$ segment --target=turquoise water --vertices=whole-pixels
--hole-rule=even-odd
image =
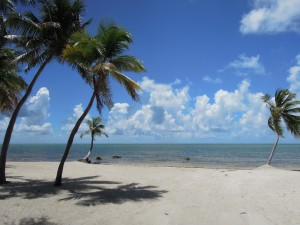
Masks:
[[[254,168],[265,164],[272,148],[272,144],[96,144],[90,157],[92,161],[95,161],[96,156],[100,156],[104,159],[100,163],[107,164],[136,164],[170,166],[198,167],[221,168]],[[61,159],[65,146],[64,144],[11,144],[8,154],[8,160],[13,161],[58,161]],[[276,150],[273,160],[273,166],[294,169],[300,169],[300,145],[279,145]],[[87,154],[89,148],[89,144],[77,144],[73,145],[68,158],[69,161],[73,161],[83,157]],[[111,159],[115,155],[123,157],[119,159]],[[188,157],[189,161],[184,160]]]

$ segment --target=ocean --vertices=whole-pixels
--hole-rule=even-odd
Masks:
[[[95,163],[97,155],[102,157],[101,164],[121,164],[159,166],[205,167],[208,168],[254,168],[265,164],[272,148],[272,144],[95,144],[92,152],[89,158]],[[8,161],[55,161],[59,162],[64,151],[65,144],[11,144],[8,153]],[[277,147],[272,163],[276,167],[299,170],[300,168],[300,145],[290,144],[282,144]],[[68,161],[75,161],[85,156],[89,149],[89,144],[74,144],[71,149],[70,153],[68,157]],[[122,156],[118,159],[113,159],[113,156]],[[188,158],[191,160],[186,160]]]

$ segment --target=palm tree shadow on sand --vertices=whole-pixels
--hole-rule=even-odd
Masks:
[[[61,201],[75,200],[77,205],[86,206],[95,206],[95,205],[111,203],[117,204],[121,204],[128,201],[141,201],[159,199],[168,191],[162,190],[157,190],[158,186],[142,186],[137,183],[123,184],[119,182],[111,181],[106,181],[96,180],[97,176],[86,176],[88,177],[74,178],[76,179],[65,178],[64,185],[60,187],[54,187],[52,181],[25,179],[21,177],[9,177],[16,180],[4,186],[0,187],[0,200],[9,199],[7,198],[17,197],[25,199],[32,199],[49,197],[58,195],[59,193],[66,192],[68,196],[58,200]]]
[[[30,218],[23,218],[18,222],[6,223],[3,225],[59,225],[56,223],[50,222],[47,217],[34,218],[28,217]]]

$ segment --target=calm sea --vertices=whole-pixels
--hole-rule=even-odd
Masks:
[[[272,144],[95,144],[90,158],[93,162],[97,156],[103,157],[101,163],[106,164],[140,164],[156,166],[176,166],[191,167],[228,168],[254,168],[265,164],[272,148]],[[8,161],[60,161],[66,144],[11,144],[8,154]],[[279,145],[276,150],[273,160],[273,166],[292,169],[300,169],[300,145]],[[73,161],[83,157],[87,154],[89,148],[89,144],[74,144],[69,155],[68,160]],[[121,159],[111,159],[114,155],[121,156]],[[191,158],[187,162],[186,158]]]

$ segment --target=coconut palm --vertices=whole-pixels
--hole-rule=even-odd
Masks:
[[[91,37],[85,32],[76,33],[73,37],[73,42],[66,47],[63,55],[68,62],[73,65],[78,65],[82,68],[88,69],[90,73],[90,79],[93,91],[88,105],[72,130],[67,143],[64,154],[61,160],[57,173],[55,183],[56,187],[61,185],[63,167],[68,155],[75,136],[82,122],[91,108],[96,98],[97,108],[100,113],[105,104],[109,108],[112,104],[112,97],[110,85],[109,76],[111,77],[124,86],[126,90],[132,98],[134,100],[138,101],[139,97],[137,92],[140,88],[138,84],[122,73],[125,72],[143,72],[145,70],[140,61],[133,56],[123,55],[124,51],[127,50],[132,42],[132,37],[126,30],[111,24],[104,25],[102,22],[99,26],[98,32],[95,37]]]
[[[0,169],[0,185],[6,182],[5,172],[6,158],[9,145],[15,122],[21,108],[29,96],[35,83],[48,63],[55,59],[62,63],[61,54],[73,33],[81,30],[89,24],[90,20],[82,24],[81,20],[81,16],[84,11],[85,7],[82,0],[75,0],[72,2],[69,0],[45,0],[40,2],[39,16],[35,16],[32,12],[26,12],[25,16],[15,13],[9,14],[6,23],[12,31],[16,31],[19,35],[6,35],[6,39],[17,44],[25,49],[25,53],[16,58],[14,61],[28,63],[25,72],[39,65],[39,68],[30,83],[24,95],[15,108],[7,128],[1,150]],[[81,73],[85,72],[79,68],[78,69]]]
[[[84,157],[83,156],[82,160],[89,162],[88,156],[89,157],[93,148],[93,146],[95,139],[96,136],[100,136],[104,135],[104,136],[108,137],[107,133],[102,130],[106,127],[102,124],[101,123],[101,118],[99,117],[95,117],[90,120],[87,120],[86,123],[88,126],[88,130],[86,130],[80,135],[81,139],[84,135],[86,135],[90,134],[91,138],[91,142],[90,147],[88,154]]]
[[[19,97],[22,92],[26,89],[27,85],[26,83],[21,76],[19,76],[17,72],[19,67],[15,64],[11,63],[15,57],[15,53],[12,49],[6,48],[0,48],[0,111],[3,112],[13,111],[18,102]]]
[[[282,124],[284,123],[288,131],[295,137],[300,135],[300,115],[299,117],[300,109],[300,101],[294,100],[296,98],[296,94],[292,93],[287,89],[278,89],[275,94],[275,98],[274,101],[268,93],[261,97],[263,101],[267,106],[270,111],[270,116],[268,120],[268,125],[272,131],[276,132],[276,140],[268,160],[266,164],[270,165],[277,145],[280,137],[283,137],[284,132]]]

